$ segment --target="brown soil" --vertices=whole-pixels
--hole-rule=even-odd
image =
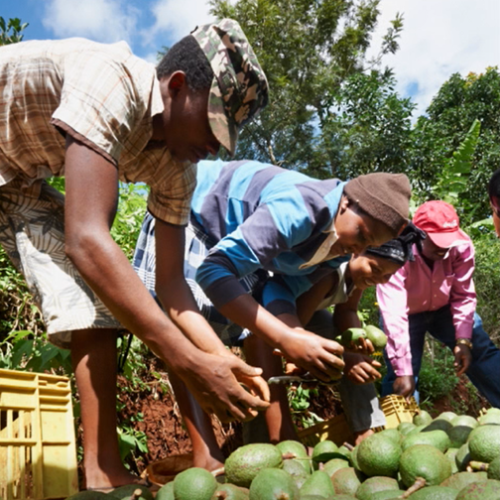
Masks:
[[[478,418],[480,410],[491,406],[485,398],[481,396],[468,380],[467,376],[461,376],[459,382],[452,392],[443,397],[436,400],[432,401],[432,407],[429,411],[434,418],[441,413],[447,411],[452,411],[456,413],[469,415]]]
[[[142,420],[134,424],[134,428],[146,434],[149,452],[145,455],[135,458],[135,465],[139,473],[149,464],[169,456],[190,453],[192,449],[191,443],[181,418],[180,413],[168,381],[168,375],[163,369],[159,360],[153,358],[150,372],[154,371],[162,376],[162,383],[159,383],[157,378],[151,376],[149,380],[143,380],[144,384],[141,389],[133,390],[125,377],[119,376],[119,385],[121,389],[119,399],[124,408],[120,414],[120,420],[124,422],[131,421],[140,412],[143,416]],[[222,425],[218,419],[214,417],[213,422],[214,431],[219,444],[226,455],[242,444],[241,437],[241,424],[226,424]]]

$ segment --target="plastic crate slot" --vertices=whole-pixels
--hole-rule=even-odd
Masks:
[[[0,500],[38,500],[69,497],[78,491],[78,484],[74,425],[71,400],[71,386],[68,378],[43,374],[17,372],[0,369]]]

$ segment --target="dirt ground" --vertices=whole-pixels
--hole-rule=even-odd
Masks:
[[[139,473],[150,463],[160,460],[169,456],[189,453],[192,449],[188,435],[183,425],[178,408],[171,390],[158,388],[157,392],[147,389],[143,391],[120,391],[119,397],[124,409],[119,416],[123,420],[128,420],[138,413],[142,413],[143,419],[135,424],[135,428],[147,434],[149,453],[137,459],[136,464]],[[241,423],[221,424],[217,418],[213,418],[214,429],[218,442],[226,456],[243,444],[242,427]],[[324,389],[319,391],[318,395],[311,398],[309,410],[325,420],[339,414],[342,410],[338,396],[330,389]],[[122,388],[127,386],[128,382],[124,377],[119,377],[119,384]],[[298,429],[303,428],[301,419],[298,414],[295,419]],[[168,380],[168,375],[156,366],[154,370]],[[307,416],[307,411],[302,415]]]

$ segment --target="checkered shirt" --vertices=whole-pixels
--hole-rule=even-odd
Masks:
[[[154,66],[134,56],[124,42],[109,45],[99,44],[81,38],[55,41],[30,41],[0,47],[0,186],[8,183],[15,178],[23,178],[26,186],[39,179],[64,174],[65,143],[64,134],[69,134],[103,156],[117,166],[120,180],[124,182],[143,182],[151,187],[148,209],[160,219],[173,224],[187,224],[191,195],[196,183],[196,166],[188,162],[180,162],[173,159],[165,146],[151,147],[152,117],[164,110]]]

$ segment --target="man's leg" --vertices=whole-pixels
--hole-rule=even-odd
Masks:
[[[498,378],[498,374],[500,369],[500,351],[493,343],[488,335],[484,330],[481,318],[475,312],[472,341],[473,342],[472,357],[472,362],[466,373],[471,381],[486,398],[492,406],[500,408],[500,386]]]
[[[216,439],[211,419],[201,408],[199,404],[186,387],[183,381],[174,372],[169,372],[169,380],[172,386],[179,409],[184,421],[188,433],[192,442],[193,450],[193,466],[203,468],[212,471],[222,467],[224,461],[224,457]]]
[[[117,386],[116,380],[117,372],[117,330],[111,329],[91,329],[73,332],[71,343],[71,352],[73,365],[80,398],[83,432],[85,482],[87,488],[103,488],[111,486],[118,486],[138,481],[137,477],[130,474],[121,461],[118,444],[117,431],[117,415],[116,408]]]

